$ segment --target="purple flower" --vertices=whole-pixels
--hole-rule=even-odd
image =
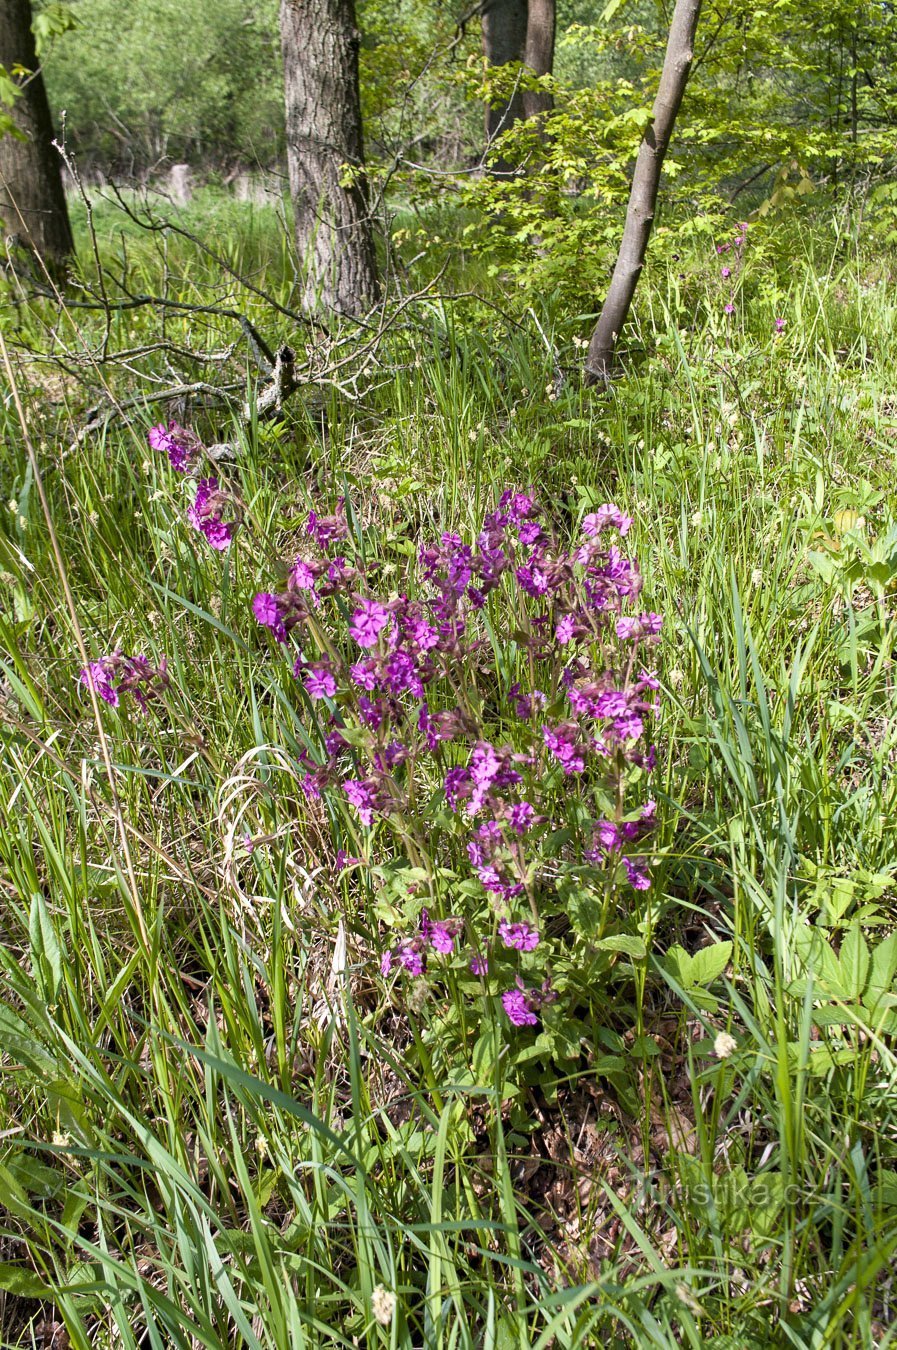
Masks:
[[[482,977],[488,975],[488,964],[485,957],[478,955],[474,955],[470,961],[470,970],[474,975]]]
[[[444,788],[447,801],[452,810],[457,810],[460,802],[468,797],[472,789],[472,780],[470,770],[462,766],[458,766],[449,770],[445,777]]]
[[[775,332],[778,334],[783,332],[786,326],[786,320],[783,318],[775,318]]]
[[[368,826],[372,824],[374,812],[380,810],[382,805],[375,784],[368,780],[347,780],[342,785],[343,791],[357,811],[360,820],[363,825]]]
[[[515,832],[522,835],[530,828],[535,816],[535,811],[532,805],[526,801],[522,801],[512,806],[509,817],[510,825]]]
[[[172,468],[179,472],[186,472],[199,446],[198,439],[175,422],[170,422],[167,427],[162,424],[152,427],[148,434],[149,445],[154,450],[167,454]]]
[[[385,685],[394,693],[409,692],[416,698],[424,698],[424,688],[413,658],[404,650],[397,650],[390,655],[385,666]]]
[[[607,820],[602,820],[597,823],[596,838],[603,849],[610,850],[618,848],[621,842],[621,832],[616,824]]]
[[[380,964],[380,972],[383,977],[388,976],[391,970],[393,958],[392,954],[389,950],[385,950],[382,954]]]
[[[582,530],[585,537],[590,538],[595,538],[605,529],[609,527],[615,527],[623,537],[627,534],[632,524],[632,517],[626,515],[613,504],[607,503],[599,507],[597,511],[586,516],[583,521]]]
[[[362,648],[370,648],[376,645],[378,635],[388,622],[389,612],[385,606],[376,601],[362,600],[353,615],[349,628],[350,635]]]
[[[365,725],[372,730],[377,731],[383,722],[383,708],[380,699],[371,699],[364,695],[360,695],[358,699],[358,707],[360,716]]]
[[[546,572],[537,565],[521,565],[516,570],[515,575],[518,583],[523,591],[532,597],[538,597],[546,594],[550,587],[550,582]]]
[[[531,694],[521,694],[519,683],[514,683],[509,690],[509,698],[514,701],[516,716],[522,720],[528,720],[532,715],[535,709],[545,707],[548,700],[544,692],[538,689],[534,689]]]
[[[651,879],[642,859],[631,859],[625,856],[623,860],[630,885],[637,890],[648,890],[651,885]]]
[[[395,955],[399,963],[413,976],[418,976],[422,974],[425,968],[425,955],[413,941],[404,943],[398,948]]]
[[[232,540],[234,527],[232,523],[222,522],[221,513],[227,499],[219,490],[218,480],[215,476],[199,480],[194,504],[187,511],[188,519],[195,529],[202,533],[212,548],[221,551],[227,548]]]
[[[724,311],[726,314],[730,314],[734,313],[734,304],[728,302],[724,307]]]
[[[525,993],[519,989],[514,989],[503,992],[501,999],[505,1012],[513,1025],[517,1027],[538,1025],[538,1018],[528,1005]]]
[[[583,772],[585,765],[584,748],[579,740],[579,730],[576,723],[568,722],[553,729],[543,724],[542,733],[546,747],[562,765],[564,773],[568,775]]]
[[[731,275],[731,269],[728,267],[723,267],[721,270],[721,275],[723,279],[728,279]]]
[[[79,682],[94,690],[96,694],[112,707],[118,707],[123,694],[131,694],[142,710],[147,711],[149,699],[158,696],[169,683],[166,659],[162,658],[158,667],[153,666],[144,655],[129,657],[117,649],[113,654],[92,663],[79,673]]]
[[[305,559],[297,559],[291,574],[291,581],[298,589],[314,591],[317,575],[315,570]]]
[[[453,922],[437,921],[432,924],[429,939],[432,948],[442,954],[451,954],[454,950],[455,934]]]
[[[506,948],[524,951],[533,951],[538,947],[540,939],[539,933],[526,922],[513,923],[507,920],[502,920],[499,924],[499,934]]]
[[[93,689],[95,693],[112,707],[117,707],[119,703],[119,693],[113,683],[113,679],[115,672],[115,664],[113,658],[105,658],[92,663],[85,669],[80,672],[79,681],[87,687]]]
[[[568,614],[562,617],[556,627],[555,634],[558,644],[563,646],[569,644],[574,638],[576,630],[576,621],[573,615]]]
[[[363,658],[350,666],[350,674],[353,682],[370,692],[376,689],[379,683],[379,668],[377,662],[371,658]]]
[[[333,515],[320,517],[313,510],[309,513],[307,525],[307,533],[313,537],[320,548],[324,551],[335,540],[345,538],[348,533],[348,529],[345,518],[345,498],[338,498],[336,511]]]
[[[270,629],[277,641],[283,643],[287,641],[287,631],[284,621],[284,613],[282,604],[278,597],[270,593],[259,593],[254,598],[252,604],[253,613],[258,623]]]
[[[422,651],[427,651],[438,645],[439,635],[436,629],[423,619],[417,619],[410,624],[409,633],[411,639],[417,648]]]
[[[320,700],[326,697],[332,698],[335,694],[337,689],[337,682],[327,663],[319,663],[308,667],[305,676],[305,687],[311,699]]]

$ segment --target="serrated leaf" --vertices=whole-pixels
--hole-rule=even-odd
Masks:
[[[722,975],[731,958],[733,947],[732,941],[723,941],[701,948],[692,955],[691,980],[694,985],[706,986],[711,984]]]
[[[692,957],[684,948],[677,944],[670,947],[665,956],[663,963],[664,967],[675,981],[684,989],[689,989],[694,982],[692,976]]]

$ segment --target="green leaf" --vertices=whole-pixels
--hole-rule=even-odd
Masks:
[[[860,1001],[870,969],[870,957],[868,948],[859,925],[855,922],[850,928],[842,943],[840,954],[841,996],[852,1001]]]
[[[897,932],[894,932],[877,945],[872,952],[870,968],[865,988],[865,1001],[873,1006],[880,999],[890,991],[897,975]]]
[[[636,960],[643,960],[648,952],[643,939],[633,935],[617,934],[603,938],[595,944],[598,950],[622,953],[631,957]]]
[[[52,919],[42,895],[38,893],[33,896],[29,917],[29,934],[31,949],[33,973],[40,987],[42,995],[49,1004],[54,1003],[62,980],[62,952]]]
[[[684,989],[690,989],[695,981],[692,975],[693,959],[684,948],[677,944],[669,948],[664,958],[663,965],[672,978]]]
[[[37,1299],[53,1298],[53,1290],[31,1270],[15,1264],[3,1262],[0,1266],[0,1289],[22,1298]]]
[[[731,958],[733,947],[732,941],[725,941],[701,948],[693,954],[691,968],[691,979],[693,984],[703,986],[710,985],[721,976]]]
[[[571,885],[562,888],[562,897],[572,926],[579,935],[589,941],[593,941],[600,932],[603,913],[603,898],[596,890]]]

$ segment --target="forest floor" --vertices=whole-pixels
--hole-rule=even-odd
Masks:
[[[108,312],[28,298],[19,283],[0,300],[9,363],[0,418],[0,1341],[3,1346],[519,1346],[869,1347],[891,1344],[897,1211],[895,582],[897,578],[897,260],[846,239],[791,231],[788,261],[747,260],[731,314],[714,249],[645,274],[624,376],[607,391],[584,391],[579,376],[586,325],[546,303],[507,316],[497,282],[487,300],[422,298],[379,335],[349,333],[325,350],[288,315],[291,277],[274,211],[212,203],[187,214],[195,239],[142,232],[109,209],[98,215],[99,248],[133,295],[159,294],[183,308],[128,304]],[[592,985],[571,1051],[510,1028],[497,996],[476,1003],[476,1037],[446,1018],[440,978],[381,977],[378,962],[396,916],[387,836],[371,832],[371,869],[339,870],[338,848],[356,841],[338,808],[306,800],[297,768],[314,741],[290,655],[253,618],[253,595],[275,590],[307,541],[306,518],[348,500],[367,571],[399,595],[421,545],[451,530],[471,541],[507,489],[534,491],[549,525],[566,540],[606,501],[633,518],[624,547],[642,565],[645,609],[663,616],[651,889],[619,897],[615,954]],[[217,550],[188,521],[194,486],[147,443],[149,427],[170,416],[212,447],[234,539]],[[240,417],[259,377],[237,321],[199,306],[244,313],[273,350],[287,340],[327,377],[293,394],[276,420]],[[114,651],[143,657],[164,676],[149,703],[93,701],[79,671]],[[511,634],[492,635],[499,671]]]

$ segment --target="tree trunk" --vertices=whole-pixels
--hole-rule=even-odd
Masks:
[[[616,342],[625,322],[644,262],[654,218],[660,174],[686,85],[693,57],[694,41],[702,0],[676,0],[658,91],[652,111],[652,120],[646,131],[640,147],[633,177],[623,236],[607,296],[592,334],[586,360],[585,380],[587,384],[610,381]]]
[[[359,34],[355,22],[354,0],[281,0],[280,23],[284,67],[288,169],[294,216],[296,245],[304,278],[302,302],[304,309],[360,316],[379,298],[375,252],[365,179],[358,69]]]
[[[53,145],[54,131],[44,83],[39,67],[32,30],[30,0],[0,0],[0,64],[8,71],[19,64],[32,74],[19,80],[21,91],[11,110],[11,116],[23,138],[0,134],[0,216],[6,229],[41,256],[48,265],[56,267],[73,253],[73,241],[61,175],[61,160]]]
[[[529,0],[525,52],[525,65],[538,75],[552,74],[553,70],[556,19],[555,0]],[[553,107],[553,99],[551,94],[543,91],[529,90],[523,93],[524,116],[528,118],[540,115]]]
[[[482,32],[483,50],[489,66],[500,66],[513,62],[523,62],[526,54],[528,9],[526,0],[487,0],[482,15]],[[524,116],[523,94],[516,90],[510,98],[487,105],[485,119],[487,148],[517,120]],[[499,154],[493,157],[490,171],[499,176],[508,176],[513,170]]]

